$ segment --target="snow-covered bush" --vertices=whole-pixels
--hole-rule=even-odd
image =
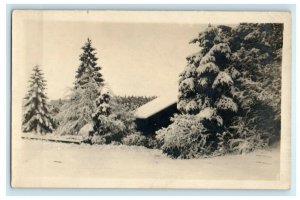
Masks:
[[[198,116],[185,114],[186,115],[176,115],[172,120],[173,123],[168,127],[162,129],[157,132],[156,138],[163,152],[173,158],[183,158],[181,159],[204,157],[209,156],[213,154],[217,150],[218,144],[218,139],[215,133],[211,132],[203,126],[202,121],[203,119]]]
[[[91,77],[89,82],[85,84],[86,88],[81,88],[73,89],[69,97],[69,100],[64,103],[56,117],[56,120],[60,122],[56,132],[60,135],[65,135],[67,134],[74,135],[78,134],[79,130],[84,126],[92,121],[92,114],[95,109],[95,104],[94,102],[97,96],[97,90],[98,86],[97,85]]]
[[[99,135],[94,135],[92,136],[90,141],[87,141],[87,143],[95,144],[102,145],[107,143],[105,138],[103,136]]]
[[[153,149],[156,148],[158,148],[157,142],[154,138],[148,137],[145,136],[138,132],[132,132],[134,133],[130,134],[123,138],[122,143],[126,145],[133,146],[131,145],[138,146],[142,146]]]
[[[129,108],[119,102],[117,102],[115,98],[112,97],[111,101],[110,105],[111,104],[112,113],[114,114],[115,118],[116,119],[122,121],[122,124],[123,122],[125,128],[124,129],[123,131],[125,136],[132,133],[135,132],[136,125],[135,122],[134,111],[130,110],[127,109]]]
[[[270,138],[271,138],[268,132],[269,131],[264,131],[260,128],[250,120],[245,120],[245,118],[241,117],[234,117],[233,123],[232,124],[228,129],[231,133],[233,135],[231,139],[229,141],[229,148],[230,152],[235,153],[247,153],[252,151],[256,149],[264,148],[268,146],[269,146]]]
[[[133,146],[131,145],[138,146],[147,146],[148,141],[147,140],[146,136],[143,135],[139,133],[134,133],[129,135],[124,138],[123,137],[122,143],[126,145]]]

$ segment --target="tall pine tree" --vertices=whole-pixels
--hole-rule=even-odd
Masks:
[[[82,48],[83,52],[80,56],[80,60],[81,62],[79,66],[76,74],[75,89],[79,87],[84,87],[85,84],[89,82],[89,78],[92,77],[98,85],[99,86],[103,85],[104,79],[103,81],[102,75],[99,71],[101,70],[101,67],[97,65],[97,61],[98,59],[96,56],[95,48],[92,47],[92,43],[90,39],[88,38],[86,43],[85,44]]]
[[[97,61],[95,49],[92,45],[92,41],[88,38],[86,44],[81,48],[83,52],[80,56],[80,64],[77,70],[76,77],[73,90],[69,100],[61,109],[61,112],[57,116],[57,118],[60,123],[57,132],[62,135],[67,134],[77,134],[82,127],[87,124],[92,122],[92,115],[96,110],[95,103],[97,96],[97,91],[104,86],[104,81],[100,72],[101,67],[97,65]]]
[[[50,133],[54,130],[55,126],[54,121],[49,111],[49,108],[47,102],[47,98],[45,92],[46,86],[46,82],[44,79],[43,74],[39,66],[34,66],[32,74],[29,81],[30,85],[29,86],[29,90],[24,99],[24,113],[23,117],[22,128],[24,132],[32,132],[44,134],[46,133]]]

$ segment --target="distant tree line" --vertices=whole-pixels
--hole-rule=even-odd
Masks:
[[[130,111],[134,111],[138,108],[150,101],[156,98],[156,96],[122,96],[115,96],[114,99],[116,103],[123,105],[126,109],[126,110]]]

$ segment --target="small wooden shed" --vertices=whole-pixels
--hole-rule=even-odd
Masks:
[[[170,119],[174,114],[178,112],[177,107],[177,95],[175,94],[169,94],[164,96],[160,96],[138,108],[135,113],[137,129],[139,131],[146,135],[151,136],[149,135],[154,135],[155,132],[163,127],[167,127],[170,123]]]

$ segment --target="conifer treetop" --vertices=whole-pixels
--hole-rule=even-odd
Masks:
[[[84,87],[85,84],[89,82],[89,77],[92,77],[98,85],[98,87],[102,85],[104,81],[100,72],[101,68],[97,63],[98,58],[96,56],[97,53],[95,52],[96,50],[92,45],[92,41],[88,38],[86,43],[85,44],[81,49],[83,50],[83,53],[81,54],[79,59],[81,63],[80,64],[77,70],[75,78],[76,78],[75,85],[75,89],[79,87]]]

